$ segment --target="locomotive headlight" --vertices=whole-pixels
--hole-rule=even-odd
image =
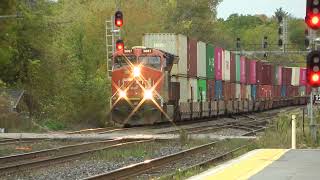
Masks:
[[[119,97],[122,98],[126,98],[126,92],[122,90],[119,90]]]
[[[135,77],[139,77],[141,73],[141,71],[140,67],[136,66],[133,68],[133,76]]]
[[[144,99],[147,99],[148,100],[153,98],[153,93],[151,89],[146,89],[144,92]]]

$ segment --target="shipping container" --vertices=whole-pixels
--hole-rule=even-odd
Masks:
[[[281,97],[286,97],[287,96],[286,91],[286,85],[282,85],[281,88]]]
[[[188,38],[188,52],[187,73],[188,77],[197,77],[197,63],[198,65],[197,58],[197,40],[192,38]]]
[[[144,34],[143,39],[142,45],[149,48],[153,48],[165,51],[166,52],[179,56],[179,60],[178,64],[174,64],[171,71],[171,74],[174,75],[180,74],[181,75],[187,75],[187,63],[188,55],[187,50],[188,44],[187,37],[183,35],[179,34],[165,33],[146,33],[148,34]]]
[[[261,74],[262,72],[260,84],[263,85],[271,85],[273,84],[274,76],[274,66],[270,64],[263,63],[261,67]]]
[[[274,68],[274,85],[281,85],[282,83],[282,67],[277,65],[275,65]]]
[[[215,80],[215,92],[214,90],[215,95],[215,99],[218,100],[224,99],[223,98],[223,87],[222,82],[221,80],[217,80],[216,82]]]
[[[251,75],[250,68],[250,62],[252,62],[248,59],[246,59],[245,62],[245,68],[246,70],[245,75],[246,83],[244,84],[250,84],[250,73]]]
[[[194,101],[192,102],[197,102],[198,100],[198,82],[197,82],[198,80],[193,78],[189,78],[188,85],[190,91],[189,98],[187,99],[192,100]]]
[[[294,97],[299,95],[299,86],[295,86],[289,85],[288,84],[286,93],[287,97]]]
[[[213,100],[214,100],[215,96],[215,80],[207,80],[207,97],[208,101]]]
[[[299,79],[300,73],[300,67],[292,67],[291,70],[292,68],[291,85],[294,86],[299,86],[300,82],[300,77]]]
[[[290,85],[291,83],[292,69],[287,67],[283,67],[282,70],[282,85]]]
[[[273,96],[279,98],[277,97],[281,97],[281,86],[279,85],[274,85],[273,88]]]
[[[214,51],[215,51],[213,46],[211,44],[207,44],[206,49],[206,61],[207,67],[206,72],[208,80],[209,79],[214,79],[215,77],[215,72],[214,67],[215,69],[214,58]]]
[[[183,102],[188,102],[188,101],[190,98],[191,91],[189,87],[188,79],[187,78],[179,77],[172,77],[171,79],[171,83],[175,83],[173,82],[179,83],[180,87],[179,93],[180,97],[179,103]]]
[[[256,84],[261,84],[261,79],[262,81],[261,77],[262,79],[262,64],[264,64],[260,61],[257,61],[256,64]]]
[[[235,83],[236,81],[236,65],[235,54],[233,53],[231,53],[230,56],[231,57],[230,62],[230,82]]]
[[[269,98],[273,97],[272,93],[273,87],[272,85],[258,85],[257,88],[257,98],[260,99]]]
[[[204,78],[205,80],[207,76],[206,73],[207,69],[206,58],[206,44],[204,42],[198,41],[197,44],[197,64],[198,62],[197,67],[197,77]]]
[[[299,89],[299,95],[301,96],[305,96],[306,94],[306,86],[300,86]]]
[[[236,85],[235,97],[236,99],[240,99],[241,97],[241,86],[238,82]]]
[[[222,80],[222,61],[224,54],[223,49],[221,48],[215,48],[214,56],[214,60],[215,74],[215,79],[218,80]]]
[[[236,67],[236,82],[240,82],[241,79],[240,76],[241,67],[240,62],[240,55],[238,54],[235,55],[235,59],[236,63],[235,61]]]
[[[250,75],[249,75],[250,77],[249,84],[253,85],[256,84],[256,62],[258,61],[254,60],[251,60],[250,63]]]
[[[199,79],[197,83],[198,83],[198,95],[197,95],[199,103],[202,99],[202,102],[205,102],[206,100],[207,94],[206,96],[207,90],[207,81],[205,80]]]
[[[246,85],[246,92],[245,99],[251,100],[252,99],[251,96],[251,85]]]
[[[228,82],[230,81],[223,81],[223,99],[225,100],[229,100],[234,99],[234,94],[235,90],[234,88],[235,86],[231,84],[235,84],[233,83]]]
[[[299,82],[300,86],[304,86],[307,85],[307,75],[306,77],[307,73],[307,69],[305,68],[300,68],[300,84]]]
[[[225,50],[224,53],[224,57],[222,59],[222,80],[226,81],[230,81],[230,51]]]
[[[246,85],[245,84],[241,84],[241,99],[245,99],[246,97]]]
[[[241,56],[240,59],[240,82],[242,83],[246,83],[246,60],[244,56]]]
[[[170,83],[169,92],[169,99],[175,102],[180,99],[180,82],[172,82]]]
[[[252,100],[256,100],[257,94],[257,85],[251,85],[251,98]]]

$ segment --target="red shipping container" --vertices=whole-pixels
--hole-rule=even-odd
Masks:
[[[292,69],[290,68],[284,68],[286,67],[282,68],[282,85],[291,85]]]
[[[207,98],[209,102],[211,98],[211,100],[214,100],[215,96],[214,92],[215,88],[215,80],[207,80]]]
[[[230,62],[230,82],[236,82],[236,67],[235,54],[231,53],[230,54],[231,57]]]
[[[231,82],[224,81],[223,84],[223,94],[224,100],[230,100],[234,98],[235,89],[233,85],[231,85],[235,83],[229,83]]]
[[[245,74],[246,78],[245,76],[246,82],[246,84],[250,84],[250,72],[251,74],[250,69],[250,64],[251,60],[247,59],[245,60],[245,64],[246,74],[245,72],[246,76]]]
[[[215,48],[214,57],[215,74],[215,79],[218,80],[222,80],[222,61],[223,53],[224,53],[222,48]]]
[[[236,83],[231,83],[230,86],[230,99],[235,99],[236,97]]]
[[[196,39],[188,38],[188,53],[187,51],[188,57],[188,64],[187,68],[188,76],[191,77],[196,77],[197,75],[197,41]]]
[[[261,61],[257,61],[256,64],[256,84],[261,84],[261,79],[262,81],[261,77],[262,79],[262,62]]]
[[[244,56],[241,56],[240,59],[240,82],[242,83],[246,83],[246,61]]]
[[[279,85],[274,85],[273,88],[273,96],[276,97],[281,97],[281,86]]]
[[[270,64],[267,64],[263,63],[261,69],[261,73],[262,73],[261,77],[261,81],[260,84],[265,85],[271,85],[273,84],[274,74],[274,66]]]
[[[287,97],[292,97],[299,96],[299,86],[294,86],[288,85],[287,88],[287,93],[286,91]]]
[[[307,69],[305,68],[300,68],[300,86],[304,86],[307,85],[307,79],[306,75],[307,73]]]
[[[241,84],[241,99],[245,99],[246,97],[246,85],[245,84]]]
[[[269,98],[273,97],[273,92],[272,94],[273,88],[273,86],[271,85],[258,85],[257,88],[257,98],[260,99]]]
[[[250,62],[250,69],[249,80],[249,84],[253,85],[256,84],[256,62],[258,61],[252,60]]]

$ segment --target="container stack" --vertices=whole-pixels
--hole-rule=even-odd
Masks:
[[[217,100],[261,100],[271,98],[278,98],[307,95],[312,89],[307,86],[306,77],[306,68],[294,67],[284,67],[257,60],[251,60],[246,57],[215,46],[180,34],[166,34],[156,33],[152,34],[145,34],[143,38],[143,46],[162,50],[180,57],[178,64],[174,64],[171,70],[171,80],[169,85],[170,97],[177,95],[181,102],[203,102]]]

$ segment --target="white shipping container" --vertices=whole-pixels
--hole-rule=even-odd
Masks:
[[[197,44],[197,77],[207,78],[206,77],[206,44],[204,42],[198,41]]]
[[[292,74],[291,85],[295,86],[299,86],[300,82],[300,67],[292,67]]]
[[[226,81],[230,81],[230,57],[231,59],[230,55],[230,51],[225,50],[223,54],[222,63],[222,80]]]
[[[187,78],[179,77],[172,77],[171,81],[174,82],[179,82],[180,84],[180,98],[179,103],[186,102],[188,102],[189,97],[191,93],[190,88],[185,88],[189,86],[188,80]]]
[[[238,99],[242,98],[241,97],[241,85],[240,84],[236,84],[236,94],[235,98]]]
[[[179,35],[171,33],[148,33],[143,35],[142,45],[148,48],[153,48],[165,51],[166,52],[179,56],[179,60],[178,64],[174,64],[172,68],[171,73],[173,75],[186,75],[187,73],[187,41],[187,37],[183,35],[179,34]]]
[[[246,88],[246,98],[245,96],[246,99],[251,100],[251,85],[247,85]]]
[[[190,101],[193,97],[193,102],[197,102],[198,98],[197,95],[198,97],[198,90],[197,79],[194,79],[190,78],[188,83],[189,85],[188,84],[189,94],[189,99]]]

